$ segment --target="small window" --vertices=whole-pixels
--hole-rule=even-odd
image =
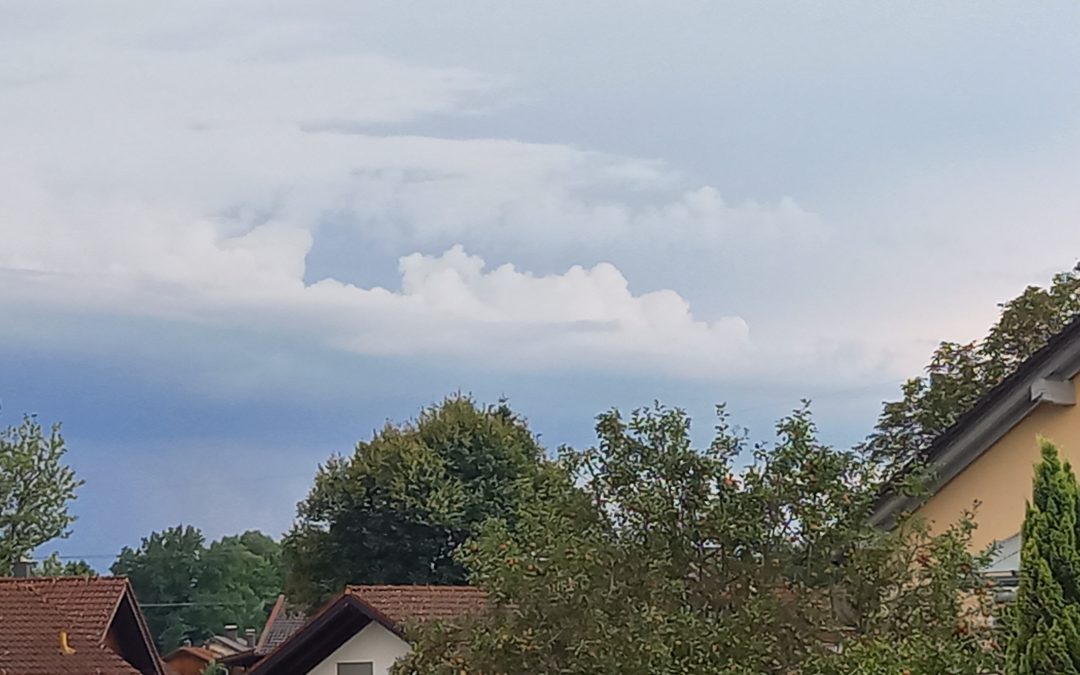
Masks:
[[[373,662],[355,662],[353,663],[339,663],[337,666],[337,675],[373,675]]]

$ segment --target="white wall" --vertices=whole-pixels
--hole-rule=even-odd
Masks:
[[[372,621],[316,667],[309,671],[309,675],[336,675],[338,663],[373,661],[373,675],[386,675],[395,660],[408,653],[409,645],[377,622]]]

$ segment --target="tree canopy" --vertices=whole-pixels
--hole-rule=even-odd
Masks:
[[[1056,275],[1047,289],[1031,285],[1019,295],[1002,305],[999,319],[982,340],[966,343],[944,342],[936,349],[923,375],[909,380],[902,385],[901,400],[886,403],[866,446],[870,457],[885,467],[889,475],[922,455],[937,436],[946,430],[984,395],[1016,369],[1080,314],[1080,264],[1072,270]]]
[[[498,518],[488,520],[459,553],[474,583],[488,589],[496,607],[485,615],[461,623],[414,627],[414,651],[396,666],[396,674],[557,672],[630,675],[660,673],[829,675],[890,672],[929,675],[990,672],[999,658],[989,647],[989,597],[978,570],[987,558],[967,551],[973,525],[969,516],[943,532],[931,533],[921,521],[906,517],[893,532],[880,532],[867,519],[877,493],[873,470],[861,454],[836,450],[819,443],[810,413],[802,408],[778,424],[775,445],[753,447],[751,465],[737,469],[746,441],[721,412],[714,441],[701,450],[691,443],[690,420],[679,410],[655,406],[624,417],[614,410],[598,418],[598,446],[584,451],[563,450],[558,461],[524,481],[514,524]]]
[[[83,484],[64,460],[67,449],[58,423],[47,433],[35,417],[26,415],[21,424],[0,430],[0,574],[6,574],[14,562],[48,541],[68,536],[75,519],[68,506],[76,497],[75,490]]]
[[[1033,499],[1028,503],[1022,533],[1020,583],[1016,601],[1010,611],[1011,634],[1007,651],[1006,674],[1011,675],[1032,675],[1051,673],[1064,675],[1080,673],[1080,549],[1077,544],[1080,525],[1080,487],[1069,463],[1062,463],[1053,442],[1044,439],[1041,443],[1042,461],[1037,467],[1033,483]]]
[[[40,566],[34,570],[35,576],[67,576],[90,577],[98,576],[96,571],[86,560],[65,560],[61,558],[58,552],[54,552],[42,561]]]
[[[415,423],[388,424],[368,441],[359,442],[350,457],[334,457],[320,467],[309,495],[298,505],[298,522],[283,542],[289,573],[287,588],[291,599],[313,604],[355,583],[464,584],[466,573],[452,553],[490,517],[513,523],[519,500],[519,480],[536,472],[544,453],[524,421],[504,403],[483,408],[464,396],[454,396],[422,411]]]
[[[199,641],[222,631],[227,624],[236,624],[243,628],[261,629],[271,605],[281,591],[283,580],[280,547],[273,539],[257,531],[249,531],[237,536],[228,536],[206,545],[202,532],[191,526],[178,526],[159,532],[153,532],[135,549],[125,547],[111,568],[112,573],[128,577],[144,609],[150,629],[163,651],[169,651],[187,640]]]

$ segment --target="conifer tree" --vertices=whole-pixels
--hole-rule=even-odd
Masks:
[[[1032,501],[1028,503],[1022,533],[1020,584],[1016,602],[1011,611],[1011,634],[1006,656],[1006,671],[1009,675],[1080,674],[1080,552],[1078,548],[1078,510],[1080,506],[1080,489],[1069,462],[1062,463],[1053,442],[1041,439],[1042,462],[1036,467]]]

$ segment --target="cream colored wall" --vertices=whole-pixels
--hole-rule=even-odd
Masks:
[[[406,642],[380,624],[372,621],[311,671],[308,675],[337,675],[337,663],[362,662],[373,662],[373,675],[386,675],[394,661],[408,653],[410,647]]]
[[[977,529],[972,540],[973,548],[980,549],[992,542],[1012,536],[1020,530],[1024,516],[1026,500],[1030,499],[1034,465],[1041,459],[1036,437],[1041,435],[1053,440],[1064,458],[1070,460],[1075,469],[1080,469],[1080,406],[1057,406],[1044,403],[1038,407],[979,458],[934,495],[918,512],[934,525],[934,530],[940,530],[959,519],[965,508],[969,509],[976,500],[982,502],[976,512]],[[1078,378],[1073,379],[1073,386],[1077,386]]]

